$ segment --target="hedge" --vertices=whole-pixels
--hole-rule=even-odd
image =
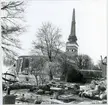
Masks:
[[[84,78],[89,79],[97,79],[102,78],[102,71],[100,70],[80,70],[80,71]]]

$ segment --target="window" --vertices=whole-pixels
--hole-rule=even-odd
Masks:
[[[72,53],[73,52],[76,50],[72,49]]]
[[[24,66],[25,64],[24,68],[28,68],[29,66],[29,59],[25,59],[25,63]]]

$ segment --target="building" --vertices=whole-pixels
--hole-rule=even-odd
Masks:
[[[72,18],[71,29],[70,34],[68,40],[68,42],[66,44],[66,51],[67,55],[72,56],[74,61],[74,59],[75,59],[78,54],[78,47],[76,33],[76,28],[75,15],[75,9],[73,9],[73,14]]]

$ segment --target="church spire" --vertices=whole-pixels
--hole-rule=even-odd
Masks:
[[[78,46],[77,41],[76,32],[75,19],[75,9],[73,9],[72,20],[70,34],[68,40],[68,42],[66,44],[66,51],[67,55],[71,56],[73,59],[74,60],[75,60],[77,55],[78,55]]]
[[[76,25],[75,20],[75,9],[73,9],[73,13],[71,26],[71,31],[68,39],[69,41],[69,43],[77,43],[76,40],[77,42],[76,32],[76,28],[75,23]]]

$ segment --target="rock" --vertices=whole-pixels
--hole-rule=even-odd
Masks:
[[[36,92],[39,94],[44,94],[44,90],[40,89]]]
[[[45,105],[50,104],[51,104],[51,101],[44,101],[40,104],[47,104]]]
[[[100,86],[100,90],[103,91],[107,90],[106,89],[106,87],[102,86]]]
[[[38,87],[32,87],[27,91],[32,92],[33,92],[38,90]]]
[[[82,97],[91,98],[93,97],[93,95],[91,91],[83,91],[85,92],[80,92],[80,94],[78,94]]]
[[[91,105],[92,104],[102,104],[102,101],[92,101]]]
[[[101,81],[99,84],[100,89],[101,91],[105,91],[106,90],[106,86],[107,86],[105,81]]]
[[[95,97],[99,99],[99,95],[95,95]]]
[[[79,97],[82,97],[82,92],[79,92],[78,96],[79,94]]]
[[[78,94],[80,91],[80,87],[77,83],[75,86],[74,84],[74,88],[73,91],[74,89],[74,94]]]
[[[51,94],[51,91],[45,91],[45,94]]]
[[[58,88],[63,88],[65,86],[61,85],[58,85]]]
[[[45,84],[41,86],[39,86],[39,89],[41,89],[45,91],[50,91],[50,86]]]
[[[57,98],[60,100],[66,103],[72,102],[73,101],[77,101],[77,100],[76,96],[75,96],[71,94],[69,95],[61,95]]]
[[[107,99],[107,93],[104,93],[100,95],[100,99],[103,99],[101,100],[106,99]]]
[[[36,99],[34,100],[34,104],[41,104],[42,103],[42,99],[41,95],[36,95]]]
[[[80,89],[80,85],[76,84],[74,86],[75,89]]]
[[[87,86],[83,86],[81,84],[80,88],[80,92],[81,91],[87,90]]]
[[[89,86],[89,88],[88,89],[84,88],[86,89],[82,88],[83,87],[85,86],[80,86],[79,96],[81,97],[85,96],[84,97],[90,98],[95,100],[99,100],[102,99],[100,100],[107,99],[107,95],[106,92],[107,94],[106,89],[106,83],[104,82],[100,82],[100,83],[97,81],[93,80]],[[84,89],[84,93],[83,91]],[[87,86],[86,85],[86,87],[87,87]]]
[[[28,102],[28,100],[26,99],[24,94],[22,94],[22,96],[17,100],[24,102]]]
[[[100,92],[101,91],[97,88],[98,89],[91,90],[92,94],[94,95],[98,95]]]
[[[51,104],[63,104],[65,103],[59,100],[53,99],[51,100]]]
[[[84,102],[80,102],[80,105],[88,105],[92,103],[90,102],[86,102],[82,101]]]
[[[35,104],[41,104],[43,102],[39,100],[35,100],[34,103]]]
[[[90,85],[90,89],[93,89],[91,90],[95,89],[95,85],[96,87],[95,83],[91,83]]]
[[[102,104],[106,104],[107,102],[107,100],[103,100],[102,103]]]

